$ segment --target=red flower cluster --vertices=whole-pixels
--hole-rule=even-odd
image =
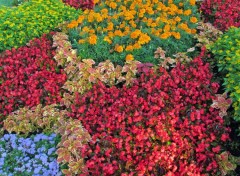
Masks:
[[[89,9],[93,9],[94,5],[94,4],[93,0],[63,0],[63,2],[77,9],[81,8],[82,10]]]
[[[214,20],[214,26],[220,29],[221,30],[227,30],[230,26],[234,26],[239,27],[240,25],[240,12],[239,14],[240,8],[240,1],[238,0],[206,0],[201,3],[201,9],[203,13],[208,21]]]
[[[54,50],[52,50],[52,43],[47,37],[47,35],[45,35],[39,39],[36,39],[30,42],[28,46],[21,47],[17,49],[8,50],[0,56],[0,113],[5,115],[16,109],[25,105],[31,107],[41,103],[47,104],[59,102],[61,97],[60,98],[59,89],[64,83],[66,79],[66,75],[60,70],[58,74],[56,71],[57,65],[55,61],[52,59],[54,55]]]
[[[92,136],[92,140],[88,147],[83,152],[83,157],[87,158],[86,165],[88,172],[81,175],[111,175],[115,174],[123,176],[144,175],[171,175],[178,176],[187,174],[196,176],[206,173],[214,173],[218,167],[216,160],[216,155],[221,149],[219,145],[223,135],[228,138],[229,129],[226,129],[223,124],[223,119],[218,116],[218,110],[211,108],[210,105],[218,88],[218,83],[211,83],[211,79],[212,75],[209,71],[209,64],[204,64],[199,56],[191,64],[191,66],[178,65],[168,73],[164,68],[160,68],[155,72],[151,69],[147,72],[141,74],[132,87],[123,86],[123,88],[111,87],[107,87],[100,82],[94,86],[92,90],[81,96],[77,94],[69,116],[79,119]]]

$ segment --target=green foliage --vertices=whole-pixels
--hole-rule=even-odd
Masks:
[[[27,42],[36,37],[40,37],[44,33],[48,33],[56,27],[60,23],[66,21],[75,19],[80,13],[80,11],[68,6],[64,5],[61,1],[57,0],[31,0],[28,2],[26,2],[22,5],[14,8],[0,7],[0,52],[1,52],[7,49],[11,49],[12,47],[17,48],[26,44]]]
[[[215,57],[217,60],[217,64],[220,72],[227,76],[224,79],[224,84],[223,84],[225,87],[227,92],[230,92],[230,97],[232,98],[234,110],[235,110],[234,119],[238,121],[240,121],[240,72],[240,47],[239,49],[240,43],[240,28],[230,28],[227,32],[220,37],[214,44],[210,46],[211,51],[214,53]]]

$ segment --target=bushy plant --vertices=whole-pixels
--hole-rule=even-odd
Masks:
[[[15,134],[6,134],[0,138],[0,171],[1,175],[14,176],[14,175],[25,176],[32,176],[47,175],[51,176],[62,175],[61,171],[56,159],[57,155],[56,154],[56,146],[60,138],[55,134],[53,133],[49,135],[39,134],[26,138],[19,137]]]
[[[101,82],[93,86],[91,90],[85,94],[76,96],[74,103],[70,106],[71,110],[70,116],[79,119],[92,137],[89,148],[85,150],[84,155],[87,159],[86,164],[87,175],[150,175],[180,175],[184,174],[195,175],[207,174],[220,175],[217,171],[219,167],[216,157],[222,150],[220,141],[227,142],[229,129],[224,127],[224,120],[218,116],[218,110],[211,108],[210,105],[218,88],[218,84],[211,82],[211,74],[209,71],[209,64],[204,64],[199,56],[186,66],[178,63],[169,73],[162,66],[156,70],[150,69],[144,71],[131,87],[122,86],[124,88],[111,87],[107,87]]]
[[[185,1],[179,1],[179,0],[160,2],[156,0],[152,1],[125,0],[121,0],[114,2],[110,0],[100,1],[93,10],[85,10],[83,14],[78,19],[71,22],[68,26],[71,29],[69,33],[74,48],[78,48],[78,55],[83,59],[90,58],[98,63],[103,61],[109,59],[115,64],[123,65],[125,61],[131,58],[143,62],[157,63],[157,60],[153,58],[154,51],[157,47],[161,47],[168,52],[169,56],[178,52],[183,52],[194,45],[194,40],[193,35],[196,31],[197,22],[199,18],[195,4],[195,0]]]
[[[49,104],[59,102],[61,98],[60,93],[60,89],[66,80],[66,76],[62,69],[57,69],[57,65],[53,58],[54,54],[54,50],[52,48],[52,43],[50,39],[47,38],[52,36],[50,35],[43,35],[41,38],[31,41],[28,46],[21,47],[17,49],[8,50],[1,55],[0,56],[0,113],[5,115],[21,107],[26,106],[32,107],[36,105],[41,103],[45,104]]]
[[[40,103],[38,106],[31,108],[31,109],[26,107],[22,108],[17,111],[13,112],[7,116],[7,117],[4,121],[3,126],[4,130],[9,131],[7,132],[12,133],[13,132],[18,134],[19,135],[27,136],[32,133],[44,132],[45,133],[52,133],[52,132],[56,133],[58,132],[58,128],[60,128],[62,122],[66,116],[66,111],[62,110],[61,111],[55,108],[57,105],[54,104],[43,107]]]
[[[230,97],[232,98],[234,110],[235,110],[234,119],[238,121],[240,121],[240,81],[239,83],[240,77],[240,73],[239,75],[240,67],[240,51],[239,47],[240,43],[239,37],[240,39],[240,28],[230,28],[227,32],[220,37],[210,48],[213,53],[216,60],[217,60],[217,64],[221,73],[226,76],[224,79],[224,84],[223,84],[225,87],[227,92],[230,92]]]
[[[86,9],[93,9],[94,5],[94,1],[92,0],[63,0],[63,2],[77,9],[81,8],[81,9],[85,10]]]
[[[240,27],[240,13],[239,15],[240,7],[240,1],[236,0],[204,0],[201,4],[201,8],[200,8],[204,16],[206,21],[209,21],[213,23],[215,25],[214,26],[223,31],[227,30],[229,27],[233,26]]]
[[[65,6],[61,1],[57,0],[30,0],[29,2],[25,2],[23,5],[13,8],[0,7],[0,52],[1,52],[7,49],[11,49],[12,47],[17,48],[24,45],[31,40],[36,37],[40,37],[42,34],[47,33],[54,29],[61,22],[75,19],[80,13],[80,11],[68,6]]]

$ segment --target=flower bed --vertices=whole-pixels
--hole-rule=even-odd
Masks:
[[[197,7],[208,5],[207,0],[200,5],[193,0],[184,1],[178,0],[161,1],[157,0],[102,0],[86,1],[80,0],[30,0],[14,8],[1,7],[0,11],[5,15],[0,17],[2,28],[0,35],[0,41],[5,39],[0,48],[0,86],[0,174],[11,175],[79,175],[83,176],[98,175],[110,176],[157,175],[175,176],[186,175],[200,176],[205,175],[227,175],[235,176],[239,173],[240,153],[238,149],[240,145],[237,135],[239,107],[238,82],[239,72],[238,68],[239,58],[238,40],[239,28],[231,28],[227,31],[221,32],[208,23],[203,22]],[[13,23],[4,20],[11,14],[26,15],[18,23],[12,15]],[[19,25],[23,25],[30,30],[22,35],[23,30]],[[45,12],[42,20],[38,16],[45,9],[53,9]],[[38,12],[28,9],[32,6],[41,8]],[[37,21],[30,24],[26,22],[28,14],[31,15],[30,21]],[[10,33],[20,34],[11,37]],[[228,92],[224,92],[223,85]],[[222,23],[225,30],[226,24]]]

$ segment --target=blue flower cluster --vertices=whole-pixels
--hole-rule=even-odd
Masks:
[[[55,154],[56,150],[56,146],[58,142],[59,138],[56,134],[44,135],[46,134],[39,134],[26,138],[19,137],[15,134],[5,134],[0,140],[0,176],[16,176],[14,175],[22,176],[61,176],[62,173],[56,159],[57,155]]]

